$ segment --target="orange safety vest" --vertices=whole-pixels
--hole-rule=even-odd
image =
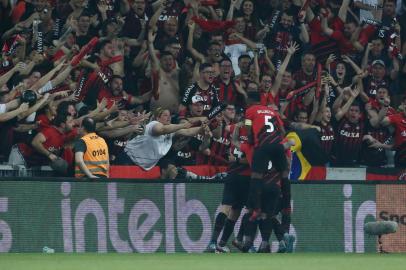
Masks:
[[[100,137],[95,133],[90,133],[80,138],[85,142],[86,146],[86,151],[84,154],[83,159],[86,166],[90,171],[93,175],[99,175],[108,176],[109,166],[109,156],[108,147],[104,139]],[[79,178],[80,177],[85,177],[86,175],[81,170],[78,164],[76,164],[75,169],[75,177]]]

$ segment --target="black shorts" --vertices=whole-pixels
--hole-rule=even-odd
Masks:
[[[281,173],[287,169],[288,165],[283,145],[279,143],[274,143],[270,144],[266,143],[255,148],[253,156],[252,167],[252,172],[258,173],[265,174],[268,170],[269,161],[271,161],[273,166],[277,171]]]
[[[229,174],[224,181],[226,181],[224,186],[222,204],[231,206],[235,209],[242,208],[246,203],[248,197],[250,178],[249,176],[244,176],[236,174]]]
[[[280,187],[276,184],[275,183],[265,184],[261,197],[261,210],[268,215],[272,216],[277,214],[279,211],[280,205],[281,191]]]

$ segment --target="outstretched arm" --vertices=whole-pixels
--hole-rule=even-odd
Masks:
[[[359,94],[359,90],[356,86],[354,90],[350,90],[351,94],[350,98],[347,101],[342,107],[338,109],[337,113],[335,115],[336,120],[339,121],[341,120],[348,111],[355,99],[358,95]]]
[[[195,60],[199,62],[204,63],[205,59],[204,55],[197,51],[193,46],[193,36],[195,28],[195,23],[192,21],[190,21],[188,25],[189,29],[187,44],[187,48],[188,50],[192,55]]]
[[[340,8],[338,13],[338,17],[343,21],[341,22],[346,22],[348,9],[350,2],[350,0],[343,0],[343,1]]]
[[[293,42],[287,49],[287,54],[284,59],[284,60],[281,65],[280,68],[277,73],[274,84],[272,86],[271,91],[274,96],[275,96],[278,94],[281,84],[283,75],[285,72],[287,68],[291,58],[295,52],[299,49],[299,45],[295,42]]]

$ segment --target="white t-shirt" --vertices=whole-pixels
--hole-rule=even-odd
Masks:
[[[134,163],[146,170],[152,169],[159,161],[163,157],[168,153],[172,145],[172,140],[174,133],[164,135],[156,136],[152,136],[152,130],[155,125],[160,122],[156,121],[152,121],[146,125],[144,134],[136,137],[129,141],[128,142],[124,150]]]
[[[38,90],[38,93],[43,94],[48,92],[52,90],[53,88],[52,81],[48,81],[47,83]]]
[[[235,76],[238,76],[241,72],[239,67],[238,66],[238,58],[242,55],[247,53],[247,45],[243,44],[234,44],[226,46],[225,45],[224,53],[229,57],[232,62],[232,64]],[[253,53],[250,51],[249,53],[248,51],[248,55],[252,58],[254,57]]]
[[[367,10],[360,9],[360,20],[361,22],[367,19],[371,19],[373,20],[375,19],[373,14],[371,11]],[[375,7],[378,5],[378,0],[355,0],[355,2],[361,2],[364,4]]]
[[[0,113],[5,113],[7,111],[7,107],[6,104],[0,104]]]

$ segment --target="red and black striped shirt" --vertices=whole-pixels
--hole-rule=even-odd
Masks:
[[[323,150],[329,159],[330,160],[331,160],[332,150],[335,139],[335,132],[331,124],[324,125],[321,123],[314,123],[321,128],[321,138],[320,136],[321,142],[321,146]]]
[[[336,130],[335,145],[335,149],[336,165],[343,166],[350,166],[357,165],[359,162],[362,144],[363,137],[365,134],[365,127],[364,123],[360,121],[357,123],[351,123],[347,118],[343,118],[338,124]]]

